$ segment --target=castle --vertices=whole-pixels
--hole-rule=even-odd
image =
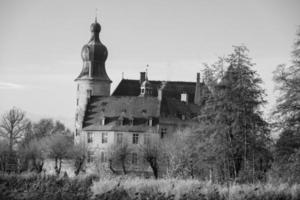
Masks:
[[[112,82],[106,72],[105,64],[108,54],[107,48],[101,43],[99,35],[101,30],[101,25],[96,21],[90,25],[91,37],[88,43],[82,47],[81,55],[83,62],[82,70],[79,75],[75,80],[77,84],[76,114],[75,125],[75,143],[81,142],[86,145],[88,150],[88,162],[92,162],[96,155],[100,156],[102,162],[107,162],[107,154],[111,145],[125,142],[132,147],[132,151],[129,165],[129,169],[138,170],[141,162],[141,160],[138,146],[145,144],[150,135],[161,140],[165,140],[171,137],[175,130],[193,126],[197,122],[193,119],[198,116],[205,101],[208,89],[200,79],[200,73],[197,73],[196,82],[166,81],[150,81],[147,72],[140,72],[140,78],[136,80],[122,79],[116,88],[111,94],[110,90]]]

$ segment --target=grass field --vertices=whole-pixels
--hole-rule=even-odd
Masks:
[[[84,176],[73,178],[49,176],[41,176],[33,174],[21,175],[0,175],[0,199],[11,200],[19,199],[26,200],[32,199],[51,200],[100,200],[104,199],[109,200],[114,200],[118,199],[129,200],[133,199],[140,200],[191,200],[256,200],[300,200],[300,185],[260,183],[254,184],[236,184],[226,185],[216,184],[195,180],[161,179],[157,180],[127,177],[120,177],[100,179],[94,176]]]

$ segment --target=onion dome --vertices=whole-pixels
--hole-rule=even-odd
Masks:
[[[100,61],[105,62],[107,58],[108,52],[106,47],[101,42],[99,36],[101,30],[101,26],[100,25],[97,21],[97,18],[94,23],[92,23],[90,27],[91,33],[91,38],[88,44],[84,45],[82,49],[81,56],[83,61]]]
[[[91,33],[91,37],[89,41],[86,45],[84,45],[81,51],[81,57],[83,61],[83,67],[81,72],[77,78],[78,79],[94,79],[111,82],[106,72],[105,66],[105,62],[107,58],[108,54],[108,52],[106,46],[101,43],[99,35],[101,30],[101,25],[97,22],[97,18],[95,18],[95,22],[91,24],[90,29]]]

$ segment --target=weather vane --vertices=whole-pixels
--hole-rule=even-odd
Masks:
[[[95,20],[97,23],[98,10],[96,7],[95,12]]]

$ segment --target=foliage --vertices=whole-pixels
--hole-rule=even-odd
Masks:
[[[142,153],[142,157],[150,166],[153,172],[154,177],[157,179],[161,170],[160,168],[164,165],[165,157],[166,159],[164,146],[163,144],[158,138],[154,137],[145,144],[140,146],[140,149]]]
[[[87,149],[85,145],[81,143],[77,144],[75,144],[70,152],[70,156],[74,161],[74,169],[75,167],[74,173],[77,177],[81,171],[84,171],[84,165],[86,161]]]
[[[55,165],[54,167],[57,175],[59,175],[60,174],[62,161],[64,159],[71,157],[71,150],[73,145],[73,141],[71,137],[67,135],[59,134],[55,134],[48,137],[46,142],[48,153],[48,157],[55,160]]]
[[[44,161],[47,157],[47,153],[46,138],[40,139],[35,139],[37,138],[30,140],[27,145],[25,145],[21,146],[19,150],[20,158],[22,160],[23,164],[22,169],[25,170],[29,168],[30,171],[36,171],[37,173],[41,173],[43,168],[44,162]]]
[[[167,170],[166,168],[167,177],[186,178],[190,178],[199,177],[200,169],[202,164],[199,159],[198,152],[196,152],[195,147],[195,143],[192,137],[192,129],[185,129],[183,130],[178,130],[174,133],[173,133],[172,137],[166,139],[164,143],[166,157],[167,163]]]
[[[199,142],[199,151],[203,150],[203,147],[207,147],[205,158],[199,158],[202,160],[206,160],[208,164],[213,171],[216,178],[222,181],[239,178],[242,181],[249,181],[264,177],[255,177],[256,171],[265,171],[268,167],[268,163],[271,157],[268,148],[270,141],[268,125],[262,117],[260,107],[265,103],[264,96],[264,91],[260,85],[262,81],[257,74],[252,68],[253,64],[247,54],[248,50],[245,46],[234,46],[234,52],[223,59],[228,66],[220,80],[213,85],[213,93],[205,106],[202,114],[199,118],[200,122],[200,127],[195,136],[200,141],[204,139],[207,141]]]
[[[44,176],[33,174],[26,174],[22,175],[5,175],[0,176],[0,199],[15,200],[20,199],[27,200],[31,199],[50,200],[54,199],[59,200],[82,200],[91,199],[92,194],[90,188],[92,183],[93,177],[79,178],[59,178],[55,176]]]
[[[108,158],[109,166],[112,172],[115,173],[116,173],[116,169],[115,168],[119,169],[120,167],[122,170],[124,175],[128,174],[127,173],[127,168],[126,170],[129,161],[129,157],[132,151],[127,142],[123,142],[120,144],[113,144],[109,149],[109,154]]]
[[[288,67],[285,65],[279,65],[277,69],[274,73],[274,79],[277,84],[277,89],[280,93],[280,96],[277,100],[277,104],[275,112],[273,113],[275,117],[275,127],[278,132],[280,132],[280,136],[276,143],[274,152],[275,158],[272,175],[282,181],[300,182],[300,171],[296,169],[300,166],[299,154],[300,148],[300,29],[299,29],[293,51],[292,52],[292,65]]]
[[[221,200],[230,199],[238,200],[267,199],[273,200],[280,199],[299,199],[300,195],[300,186],[298,185],[279,184],[275,185],[267,184],[253,184],[243,185],[233,184],[228,186],[226,185],[211,184],[210,182],[202,182],[197,180],[163,179],[153,180],[155,179],[142,179],[138,178],[130,179],[124,179],[117,178],[113,179],[107,179],[96,182],[92,185],[92,190],[96,198],[94,199],[116,199],[121,193],[125,199],[159,199],[163,200],[180,199],[180,200],[201,199]]]

